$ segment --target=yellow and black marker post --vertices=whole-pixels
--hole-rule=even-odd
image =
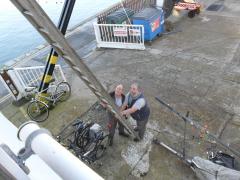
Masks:
[[[41,92],[41,96],[48,96],[47,92],[49,85],[51,81],[55,66],[58,60],[58,56],[57,52],[54,51],[52,47],[49,55],[47,59],[47,62],[42,79],[38,91]],[[65,0],[65,1],[58,25],[58,29],[60,30],[63,35],[65,35],[69,22],[72,12],[75,2],[75,0]]]
[[[58,55],[52,48],[51,51],[49,55],[47,60],[47,64],[45,68],[45,70],[41,83],[39,90],[40,93],[41,91],[41,96],[46,97],[48,97],[48,88],[51,81],[55,66],[58,60]],[[48,104],[47,100],[44,98],[39,99],[42,101],[43,101]]]

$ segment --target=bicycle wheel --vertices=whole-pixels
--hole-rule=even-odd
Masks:
[[[78,128],[75,133],[74,139],[75,139],[74,141],[78,147],[82,148],[86,146],[84,145],[87,145],[90,140],[89,135],[89,130],[90,128],[93,124],[93,122],[86,122],[84,125],[84,123],[80,126]]]
[[[77,138],[76,136],[76,145],[80,148],[84,150],[86,149],[88,144],[89,144],[90,140],[89,135],[89,128],[85,128],[81,133],[80,132]]]
[[[42,102],[38,101],[34,101],[30,103],[27,108],[27,113],[30,118],[34,121],[38,122],[42,122],[46,120],[47,119],[49,115],[49,111],[47,105]]]
[[[60,98],[57,100],[61,101],[64,101],[68,99],[70,97],[71,93],[71,89],[70,85],[66,82],[62,82],[58,84],[55,91],[55,95]]]
[[[110,135],[106,135],[104,136],[100,139],[99,140],[97,144],[96,145],[96,151],[95,149],[96,155],[95,153],[96,159],[100,159],[104,154],[104,153],[106,150],[106,149],[108,142],[108,136]]]

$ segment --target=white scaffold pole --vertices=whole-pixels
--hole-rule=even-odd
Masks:
[[[29,144],[33,152],[36,154],[58,174],[61,178],[71,180],[87,180],[85,179],[92,180],[103,180],[103,178],[96,173],[67,150],[51,137],[44,129],[40,129],[38,125],[34,122],[30,121],[22,125],[19,129],[18,134],[18,138],[26,143],[30,143]]]

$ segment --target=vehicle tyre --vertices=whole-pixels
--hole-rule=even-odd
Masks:
[[[27,108],[27,113],[30,118],[34,121],[38,122],[42,122],[46,120],[48,118],[49,114],[48,106],[44,103],[39,101],[34,101],[30,103]]]
[[[58,96],[59,94],[60,98],[59,96],[59,101],[65,101],[70,97],[71,93],[71,89],[70,85],[66,82],[62,82],[58,84],[56,89],[55,91],[55,95]]]

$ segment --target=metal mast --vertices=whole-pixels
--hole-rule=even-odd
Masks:
[[[56,51],[55,52],[53,48],[51,48],[49,56],[48,56],[46,65],[45,70],[43,75],[42,80],[39,87],[39,92],[46,93],[49,86],[49,82],[51,81],[55,66],[55,63],[56,65],[58,59],[58,55]],[[65,1],[61,14],[58,24],[58,28],[61,32],[64,36],[65,35],[70,19],[74,7],[75,1],[76,0],[65,0]]]

